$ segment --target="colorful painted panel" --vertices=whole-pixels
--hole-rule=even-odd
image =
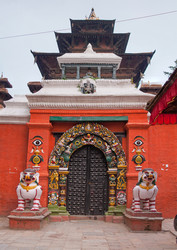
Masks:
[[[145,157],[141,154],[144,153],[145,153],[145,151],[143,147],[144,141],[143,143],[144,139],[142,136],[136,136],[134,139],[134,148],[132,152],[136,152],[136,154],[132,157],[132,161],[136,164],[135,168],[138,172],[139,171],[142,169],[142,165],[145,160]]]
[[[103,126],[99,124],[95,123],[82,123],[84,124],[79,124],[75,126],[62,135],[56,144],[51,154],[49,161],[49,166],[53,166],[68,167],[68,163],[71,155],[75,150],[85,145],[89,144],[94,146],[98,148],[105,154],[108,164],[110,168],[119,166],[119,158],[124,161],[126,166],[125,154],[119,141],[115,135],[109,130]]]
[[[33,169],[36,169],[34,170],[39,171],[40,167],[39,164],[43,161],[43,157],[42,157],[41,153],[44,153],[42,146],[43,142],[43,138],[42,137],[37,135],[38,136],[36,136],[31,139],[32,141],[32,145],[33,143],[31,153],[32,155],[29,160],[31,162],[34,164]]]

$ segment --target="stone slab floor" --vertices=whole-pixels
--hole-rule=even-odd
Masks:
[[[102,221],[89,220],[58,222],[51,222],[39,231],[27,230],[12,230],[8,228],[8,219],[0,217],[0,250],[6,249],[11,250],[19,249],[20,250],[29,250],[33,249],[44,250],[50,249],[51,250],[95,250],[93,249],[102,250],[122,250],[127,249],[134,250],[132,249],[146,250],[162,250],[177,249],[176,236],[171,232],[169,228],[172,227],[172,220],[165,220],[163,231],[159,232],[132,232],[122,223],[118,224],[112,223],[106,223]]]

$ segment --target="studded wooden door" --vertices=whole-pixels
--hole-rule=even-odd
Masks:
[[[74,152],[70,159],[69,166],[69,172],[67,184],[67,211],[72,215],[103,215],[108,208],[108,186],[107,165],[106,160],[104,154],[100,150],[93,146],[87,145],[79,149]]]

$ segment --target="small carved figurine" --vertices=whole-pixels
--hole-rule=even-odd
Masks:
[[[40,199],[42,192],[41,186],[37,183],[39,183],[39,173],[36,173],[36,171],[32,169],[27,169],[20,173],[20,182],[16,190],[18,198],[18,207],[15,209],[19,211],[24,211],[24,208],[29,207],[31,207],[30,206],[32,202],[32,206],[31,211],[38,211],[40,207]]]
[[[84,78],[81,83],[80,89],[83,94],[90,94],[96,92],[96,85],[94,80],[90,78],[89,77],[91,76],[87,75],[85,80]]]
[[[139,172],[138,178],[138,182],[136,186],[134,187],[133,192],[133,199],[132,210],[134,210],[136,212],[141,212],[143,208],[143,210],[148,210],[151,212],[155,212],[157,211],[155,207],[155,201],[158,190],[157,185],[156,187],[157,174],[154,170],[150,168],[147,168]]]

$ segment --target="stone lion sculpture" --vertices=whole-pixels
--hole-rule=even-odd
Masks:
[[[134,188],[133,189],[133,197],[132,210],[134,210],[136,212],[140,212],[143,210],[148,210],[151,212],[155,212],[157,211],[155,207],[155,201],[158,190],[157,185],[156,187],[157,173],[151,168],[147,168],[139,172],[138,178],[138,182]]]
[[[36,173],[36,171],[32,169],[27,169],[20,173],[20,182],[16,190],[18,198],[18,207],[15,209],[19,211],[24,211],[24,208],[31,208],[31,211],[38,211],[40,207],[40,199],[42,192],[41,186],[37,183],[39,183],[39,173]]]

